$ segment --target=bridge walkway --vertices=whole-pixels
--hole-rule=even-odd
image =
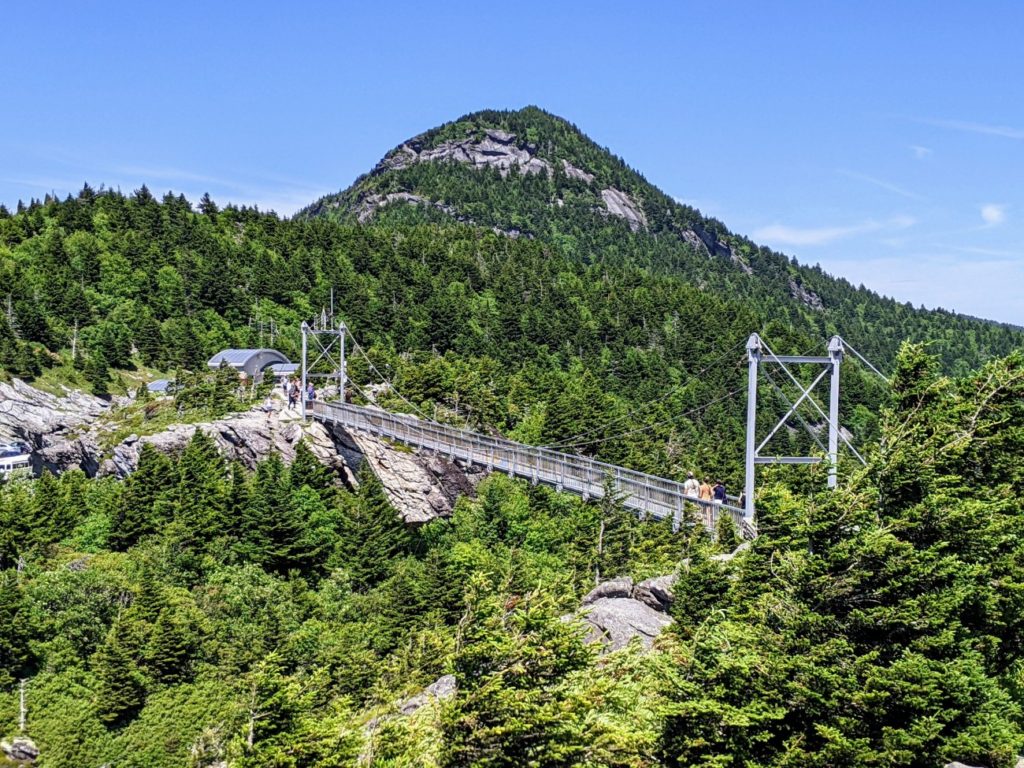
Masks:
[[[307,412],[316,420],[398,441],[410,446],[435,452],[453,459],[553,487],[558,491],[576,494],[586,500],[604,496],[604,480],[610,476],[616,493],[626,508],[636,511],[642,518],[651,517],[658,519],[672,518],[678,527],[687,504],[693,504],[697,519],[713,532],[721,515],[729,515],[745,538],[756,537],[756,529],[745,517],[735,497],[729,497],[728,503],[711,503],[685,494],[682,483],[581,456],[528,445],[422,420],[406,414],[394,414],[381,409],[334,402],[314,401],[309,403]]]

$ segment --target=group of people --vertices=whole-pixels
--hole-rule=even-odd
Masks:
[[[293,377],[290,381],[287,378],[282,380],[282,388],[287,398],[289,409],[298,408],[300,403],[301,390],[302,390],[300,381],[297,377]],[[310,402],[316,400],[316,390],[313,382],[308,382],[306,388],[305,394],[306,400]]]
[[[721,504],[727,500],[727,492],[723,482],[718,479],[713,485],[709,478],[705,477],[702,481],[698,481],[693,472],[688,472],[687,479],[684,483],[683,487],[685,496],[705,501]]]

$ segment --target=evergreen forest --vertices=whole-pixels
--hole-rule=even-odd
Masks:
[[[421,153],[496,134],[551,168],[534,174],[449,161],[402,164],[397,149],[351,187],[291,217],[141,188],[130,194],[85,185],[77,195],[0,208],[0,376],[120,398],[159,374],[182,382],[178,416],[196,421],[243,406],[219,383],[198,387],[207,359],[224,348],[272,347],[297,360],[300,324],[333,306],[359,344],[350,361],[351,399],[683,480],[693,470],[738,490],[742,479],[747,337],[757,331],[781,354],[823,354],[829,336],[838,333],[882,370],[887,382],[851,357],[843,366],[841,420],[867,464],[842,458],[840,488],[825,492],[824,467],[767,469],[760,474],[757,538],[742,547],[736,529],[638,519],[613,497],[591,502],[493,474],[444,519],[407,527],[371,470],[347,486],[301,443],[291,466],[273,453],[252,471],[224,459],[201,430],[178,455],[143,447],[137,470],[123,481],[73,472],[0,482],[0,736],[16,735],[23,705],[41,767],[454,766],[778,766],[1014,766],[1024,747],[1024,339],[1021,329],[940,310],[914,309],[757,245],[668,197],[561,118],[531,109],[470,114],[409,141]],[[602,580],[677,575],[670,624],[649,649],[636,642],[614,652],[588,640],[580,600]],[[783,429],[771,445],[781,454],[820,453],[818,422]],[[601,187],[618,189],[640,204],[647,224],[640,228],[599,209]],[[781,378],[760,389],[761,409],[785,412],[790,386]],[[431,697],[423,690],[447,674],[456,680],[451,696]]]

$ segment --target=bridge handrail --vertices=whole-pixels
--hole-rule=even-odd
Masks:
[[[514,474],[553,483],[558,487],[575,486],[587,496],[601,497],[605,476],[611,475],[620,489],[638,491],[644,502],[629,505],[648,511],[654,505],[670,512],[681,511],[683,504],[692,503],[701,507],[727,511],[746,536],[753,530],[745,520],[743,508],[730,504],[713,504],[684,493],[682,483],[589,458],[529,445],[423,420],[407,414],[396,414],[377,408],[343,403],[316,401],[310,404],[313,416],[341,422],[348,426],[376,431],[407,443],[427,447],[454,455],[460,442],[462,451],[469,454],[468,460],[492,469],[496,466]],[[548,462],[547,477],[540,478],[540,468],[544,466]],[[380,420],[378,425],[373,424],[372,419]]]

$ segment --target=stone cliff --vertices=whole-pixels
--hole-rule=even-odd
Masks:
[[[151,435],[130,435],[107,450],[102,449],[117,422],[117,408],[129,401],[111,403],[70,389],[62,396],[51,395],[16,379],[10,384],[0,383],[0,440],[18,440],[31,446],[34,470],[58,473],[78,468],[90,475],[125,477],[136,469],[142,445],[149,444],[165,454],[178,454],[198,430],[211,436],[226,459],[237,460],[251,468],[275,451],[288,463],[294,458],[296,446],[302,440],[323,464],[333,470],[344,485],[355,487],[358,467],[365,460],[381,481],[392,503],[408,524],[420,524],[450,514],[459,495],[472,494],[483,471],[463,469],[446,458],[419,453],[366,434],[328,428],[317,422],[305,422],[278,403],[270,413],[258,409],[207,422],[173,424]]]

